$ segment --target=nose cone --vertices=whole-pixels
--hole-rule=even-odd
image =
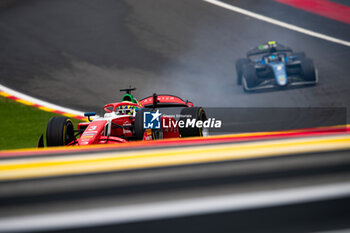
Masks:
[[[277,85],[282,86],[283,86],[287,85],[288,81],[286,71],[285,64],[281,62],[277,63],[273,63],[269,65],[272,67],[275,77],[275,78]]]
[[[101,120],[99,121],[95,121],[91,122],[87,128],[85,130],[82,135],[78,140],[78,145],[83,145],[96,144],[101,134],[105,133],[104,132],[105,124],[108,122],[105,120]]]
[[[277,79],[278,85],[283,86],[285,86],[287,84],[287,80],[286,76],[282,75],[278,76]]]

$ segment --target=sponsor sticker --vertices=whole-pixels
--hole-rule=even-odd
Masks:
[[[92,126],[88,128],[89,132],[91,130],[96,130],[97,126]]]
[[[83,133],[84,136],[92,136],[96,134],[92,132],[91,132],[87,133]]]

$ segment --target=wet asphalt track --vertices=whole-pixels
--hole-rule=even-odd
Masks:
[[[16,2],[0,9],[0,83],[34,96],[61,105],[85,111],[98,110],[108,102],[118,101],[121,96],[119,89],[130,85],[138,87],[136,95],[141,98],[149,95],[154,92],[176,94],[201,106],[238,107],[349,107],[350,93],[347,89],[350,85],[349,64],[350,48],[295,32],[232,12],[199,0],[159,1],[155,0],[139,1],[134,0],[122,1],[103,0],[99,1],[67,0],[52,1],[38,0]],[[320,84],[315,87],[251,94],[245,94],[236,84],[234,62],[245,54],[248,49],[267,40],[276,40],[306,54],[313,59],[320,72]],[[246,1],[232,0],[226,2],[299,26],[345,40],[350,40],[350,25],[299,10],[271,1]]]
[[[193,101],[196,105],[230,107],[350,107],[349,47],[318,39],[269,24],[214,6],[199,0],[142,0],[115,1],[109,0],[92,1],[74,0],[20,0],[0,8],[0,83],[39,98],[61,105],[85,111],[98,110],[104,103],[118,101],[121,96],[119,89],[130,85],[138,87],[137,97],[148,96],[154,92],[174,94]],[[328,202],[253,211],[151,222],[145,222],[134,225],[111,226],[90,231],[138,231],[142,229],[163,232],[172,229],[175,233],[184,229],[194,232],[211,232],[218,230],[217,225],[210,225],[213,221],[220,225],[222,230],[258,231],[264,229],[268,232],[286,231],[285,226],[295,223],[296,228],[289,229],[290,232],[308,232],[349,228],[348,215],[343,208],[349,206],[349,199],[338,202]],[[306,54],[313,59],[320,72],[320,84],[314,87],[254,94],[245,94],[236,84],[234,64],[236,59],[243,56],[250,47],[268,40],[276,40]],[[209,187],[202,175],[193,182],[175,182],[174,189],[188,185],[192,185],[192,190],[187,190],[189,196],[201,195],[231,187],[242,192],[242,181],[248,190],[271,189],[282,186],[307,185],[317,183],[329,183],[348,180],[348,163],[338,162],[348,160],[348,151],[331,156],[340,156],[337,164],[321,166],[310,161],[310,167],[301,171],[297,165],[291,174],[273,172],[272,165],[281,170],[281,163],[290,166],[289,161],[258,161],[246,164],[254,169],[252,173],[246,171],[238,178],[230,172],[226,180],[219,176],[208,179],[215,185]],[[226,2],[287,22],[345,40],[350,40],[349,25],[298,10],[270,1],[234,0]],[[78,209],[91,205],[107,205],[115,202],[115,192],[102,190],[95,199],[88,195],[76,205]],[[54,197],[51,207],[44,204],[32,208],[24,203],[20,208],[7,199],[8,211],[40,211],[44,209],[68,208],[71,202],[56,202]],[[173,190],[168,185],[155,187],[165,190],[150,198],[169,197]],[[257,174],[254,168],[263,169],[265,162],[270,183]],[[135,201],[147,197],[136,187]],[[217,174],[224,167],[213,164],[213,174]],[[81,195],[78,191],[75,195],[67,195],[68,200]],[[259,219],[251,225],[246,223],[252,218]],[[278,224],[274,221],[265,216],[271,216],[280,220]],[[316,154],[315,161],[325,162]],[[242,165],[232,163],[229,171],[233,171],[232,166]],[[193,175],[193,167],[186,172]],[[78,178],[80,184],[87,177]],[[237,220],[236,225],[232,224],[232,218]],[[105,195],[112,197],[105,202]],[[206,189],[198,189],[202,183]],[[87,184],[94,181],[89,177]],[[155,184],[158,179],[151,179]],[[302,158],[300,163],[306,164]],[[173,171],[163,170],[168,173]]]

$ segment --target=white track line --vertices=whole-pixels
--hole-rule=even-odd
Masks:
[[[0,84],[0,91],[2,91],[18,98],[24,100],[31,102],[35,104],[43,106],[49,108],[59,111],[76,115],[83,116],[84,116],[84,112],[79,111],[56,105],[39,99],[32,97],[14,90],[4,86]]]
[[[124,206],[113,206],[102,208],[83,209],[58,213],[34,214],[27,216],[22,216],[6,217],[0,218],[0,232],[18,232],[65,229],[75,227],[87,227],[108,224],[118,224],[151,220],[211,213],[216,213],[226,211],[235,211],[278,206],[290,204],[297,204],[315,201],[330,200],[350,196],[350,182],[342,183],[285,189],[279,190],[262,191],[248,194],[228,194],[209,197],[189,198],[180,200],[162,201],[152,203],[138,204],[132,204]]]
[[[290,24],[281,21],[268,17],[243,9],[220,1],[214,0],[202,0],[204,1],[215,5],[232,11],[252,17],[256,19],[276,25],[285,28],[305,34],[311,36],[325,40],[332,42],[350,47],[350,42],[329,36],[316,32],[306,29]]]

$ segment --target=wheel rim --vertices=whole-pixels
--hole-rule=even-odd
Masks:
[[[72,121],[67,120],[67,122],[64,128],[63,137],[63,144],[66,145],[72,141],[74,140],[74,131],[73,126],[71,122]]]

